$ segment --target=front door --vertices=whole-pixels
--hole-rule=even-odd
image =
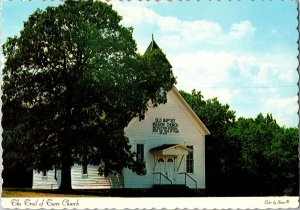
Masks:
[[[168,174],[168,178],[172,181],[173,184],[176,184],[176,159],[172,157],[167,157],[166,160],[166,166]]]
[[[176,165],[176,158],[172,157],[165,156],[161,156],[159,157],[158,157],[156,166],[155,170],[154,183],[157,184],[171,184],[170,181],[174,184],[176,183],[177,174]],[[158,173],[160,172],[161,174]]]
[[[166,163],[164,162],[166,162],[164,157],[162,155],[161,157],[157,157],[157,161],[155,169],[154,182],[156,184],[171,184],[167,182],[169,181],[163,176],[167,176]]]

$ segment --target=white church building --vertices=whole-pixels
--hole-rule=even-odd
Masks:
[[[154,108],[150,106],[142,121],[137,118],[132,119],[125,129],[125,134],[129,139],[132,149],[137,155],[138,160],[145,161],[146,171],[146,175],[138,175],[125,167],[123,174],[117,175],[113,175],[106,177],[98,175],[98,166],[89,165],[85,166],[79,165],[74,165],[71,170],[72,189],[98,189],[121,188],[151,188],[156,185],[184,185],[194,189],[205,189],[205,136],[210,134],[210,132],[182,97],[174,86],[167,94],[167,103],[158,106]],[[60,170],[53,170],[41,172],[33,171],[33,189],[57,189],[60,185]],[[159,47],[153,39],[147,50]]]

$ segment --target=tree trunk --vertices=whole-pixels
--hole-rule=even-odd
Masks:
[[[71,175],[71,163],[66,159],[70,159],[67,156],[63,161],[61,171],[61,183],[59,189],[59,191],[66,192],[70,192],[72,190]],[[64,155],[66,155],[65,153]]]
[[[66,76],[66,88],[65,109],[65,122],[63,135],[62,144],[62,158],[61,179],[61,184],[59,188],[60,191],[64,192],[68,192],[72,190],[71,175],[72,158],[71,155],[71,141],[69,131],[70,133],[71,121],[72,121],[71,116],[72,99],[73,89],[70,79],[69,80]]]

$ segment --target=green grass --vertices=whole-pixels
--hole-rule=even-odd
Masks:
[[[25,188],[2,188],[2,197],[200,197],[205,196],[203,191],[195,190],[185,190],[163,189],[112,189],[90,190],[73,190],[67,193],[63,193],[57,190],[40,190]]]
[[[92,197],[92,196],[85,193],[80,194],[80,193],[73,191],[69,193],[62,193],[57,190],[36,190],[24,188],[3,188],[2,191],[2,196],[0,197],[8,197],[6,198],[13,197],[88,197]]]

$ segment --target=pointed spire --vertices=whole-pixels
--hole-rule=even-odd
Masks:
[[[162,51],[154,40],[154,36],[152,32],[152,38],[151,42],[146,50],[144,54],[150,53],[149,52],[154,50],[157,49],[161,50],[162,54],[163,53]],[[165,56],[166,63],[167,62],[170,66],[171,69],[172,67],[171,65]]]
[[[148,47],[146,51],[145,50],[145,54],[147,51],[150,51],[154,49],[160,49],[156,42],[154,40],[154,36],[152,32],[152,38],[151,42]]]

